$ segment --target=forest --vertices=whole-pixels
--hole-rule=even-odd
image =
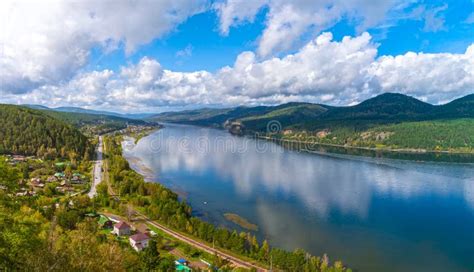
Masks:
[[[445,120],[410,122],[405,122],[397,124],[381,125],[361,131],[348,128],[339,128],[332,130],[326,130],[322,133],[296,132],[283,135],[272,135],[285,139],[299,141],[306,141],[318,143],[342,145],[348,147],[361,147],[396,150],[400,149],[418,151],[437,151],[471,153],[474,151],[474,119],[456,119],[454,120]]]
[[[93,155],[94,148],[86,137],[78,130],[70,125],[45,114],[41,111],[29,109],[25,107],[10,105],[0,105],[0,143],[0,154],[11,154],[32,155],[46,158],[67,157],[72,159],[89,158]]]

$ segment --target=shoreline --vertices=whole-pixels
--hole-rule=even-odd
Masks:
[[[126,156],[125,152],[124,151],[126,146],[130,144],[134,146],[136,145],[135,141],[137,140],[134,137],[130,136],[124,136],[122,142],[121,141],[122,149],[122,155],[128,162],[133,170],[142,175],[145,181],[148,182],[152,182],[154,181],[156,176],[153,170],[146,166],[141,159],[131,156]]]
[[[267,136],[262,136],[257,133],[245,133],[242,135],[237,135],[232,133],[228,130],[224,128],[220,127],[211,126],[199,125],[188,123],[178,123],[168,122],[171,124],[191,126],[201,128],[218,129],[216,130],[227,131],[231,136],[246,137],[253,137],[258,139],[262,139],[272,141],[282,141],[290,143],[301,144],[307,144],[316,145],[324,147],[332,147],[348,149],[367,151],[406,154],[430,154],[437,155],[435,154],[454,155],[469,155],[474,157],[474,147],[472,152],[459,151],[439,150],[431,150],[418,148],[399,148],[395,149],[391,148],[375,148],[360,146],[347,146],[338,144],[324,143],[313,142],[307,141],[293,140],[280,138],[276,138]],[[359,156],[367,157],[363,155]]]
[[[474,152],[450,151],[443,150],[437,151],[439,150],[431,150],[411,148],[399,148],[395,149],[391,148],[375,148],[359,146],[349,146],[337,144],[314,142],[306,141],[294,140],[264,136],[259,136],[261,135],[255,134],[256,138],[261,139],[272,141],[286,142],[291,143],[309,145],[332,147],[348,149],[353,149],[358,150],[380,152],[387,152],[405,154],[434,154],[432,155],[440,154],[451,155],[449,154],[456,155],[470,155],[474,156]]]

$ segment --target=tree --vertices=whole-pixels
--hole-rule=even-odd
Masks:
[[[158,266],[160,262],[160,255],[158,249],[157,242],[153,239],[152,238],[149,242],[148,247],[146,247],[143,251],[141,255],[141,259],[143,264],[143,267],[145,271],[150,271],[155,270]]]
[[[12,190],[18,186],[17,182],[19,178],[19,174],[17,170],[8,166],[5,160],[0,159],[0,185],[6,186],[9,190]]]
[[[267,241],[268,240],[264,240],[259,252],[259,259],[264,260],[268,260],[268,256],[270,249],[269,245]]]

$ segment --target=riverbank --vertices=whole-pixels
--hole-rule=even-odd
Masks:
[[[134,139],[134,143],[136,144],[143,138],[162,128],[161,124],[156,126],[155,126],[147,127],[149,126],[138,128],[139,129],[134,129],[128,130],[130,131],[124,134]]]
[[[465,163],[470,164],[474,163],[474,153],[460,152],[454,152],[430,150],[414,149],[391,149],[381,148],[361,147],[317,142],[285,139],[259,135],[255,135],[257,139],[273,142],[289,149],[304,152],[323,154],[332,154],[347,155],[363,157],[382,158],[412,161],[437,162],[458,163]]]
[[[404,153],[421,154],[442,154],[465,155],[474,155],[474,150],[470,152],[453,150],[449,151],[445,150],[433,150],[417,148],[392,148],[370,147],[345,145],[326,143],[310,141],[294,140],[287,139],[283,138],[278,138],[265,136],[261,136],[257,134],[256,138],[274,141],[279,141],[298,144],[305,145],[314,145],[331,147],[335,147],[349,149],[353,149],[369,151],[384,152]]]

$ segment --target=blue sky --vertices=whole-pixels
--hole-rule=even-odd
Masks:
[[[276,104],[292,101],[303,101],[341,105],[350,105],[384,92],[400,92],[437,104],[474,92],[474,0],[446,1],[398,0],[291,0],[183,0],[131,1],[97,2],[90,0],[76,2],[47,0],[38,4],[25,0],[6,0],[0,4],[1,30],[0,103],[34,103],[52,106],[72,106],[123,111],[157,111],[194,107]]]
[[[90,62],[90,69],[105,68],[116,70],[121,66],[129,62],[135,63],[145,56],[156,58],[166,69],[177,71],[188,72],[199,70],[216,71],[224,66],[233,64],[237,56],[243,51],[256,51],[258,38],[265,28],[265,18],[269,10],[264,8],[258,13],[254,22],[247,22],[231,29],[228,36],[221,35],[218,28],[219,20],[218,14],[213,10],[194,15],[162,38],[156,39],[150,43],[142,46],[133,54],[127,56],[123,49],[105,55],[99,47],[95,50]],[[439,12],[438,16],[444,20],[442,28],[438,30],[428,31],[424,30],[425,21],[421,19],[406,18],[400,19],[396,22],[387,22],[391,27],[378,26],[366,29],[374,38],[374,42],[378,43],[378,55],[396,55],[403,54],[409,51],[431,53],[463,53],[474,40],[474,24],[467,24],[466,20],[474,10],[474,0],[461,0],[459,1],[425,1],[407,8],[399,17],[407,17],[418,6],[424,4],[429,9],[447,5],[446,9]],[[333,33],[335,40],[339,40],[343,37],[357,35],[357,23],[345,18],[333,26],[323,30]],[[181,56],[178,52],[191,47],[190,54]],[[313,37],[309,35],[301,39],[302,44]],[[292,52],[291,48],[279,55]]]

